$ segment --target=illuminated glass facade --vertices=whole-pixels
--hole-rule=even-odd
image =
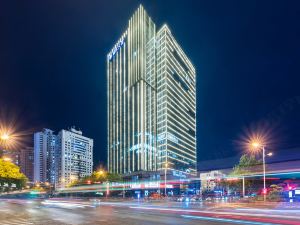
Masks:
[[[155,25],[141,5],[129,21],[127,29],[107,56],[108,105],[108,168],[110,172],[125,174],[140,171],[158,171],[165,168],[165,164],[176,173],[194,173],[196,166],[196,144],[195,75],[195,69],[175,40],[167,26],[165,24],[157,33]]]
[[[196,94],[195,89],[196,85],[195,76],[195,69],[172,35],[168,27],[165,24],[157,33],[156,41],[157,73],[157,137],[158,159],[158,168],[161,169],[167,168],[174,171],[174,175],[181,176],[183,172],[184,174],[196,174]]]

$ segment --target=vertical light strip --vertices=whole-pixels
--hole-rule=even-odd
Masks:
[[[110,80],[109,71],[110,73],[109,64],[109,59],[107,55],[107,58],[107,91],[107,155],[108,171],[111,171],[110,156],[110,136],[111,138],[110,131],[110,125],[111,127],[110,118],[110,85]]]
[[[115,133],[116,131],[115,144],[115,148],[116,162],[116,166],[115,173],[118,173],[119,165],[119,128],[120,124],[119,117],[119,88],[120,90],[119,83],[119,51],[118,51],[115,56],[116,62],[116,69],[115,67],[116,73],[115,71],[116,77],[116,99],[115,103],[116,107],[115,111],[116,113],[116,128]]]
[[[132,121],[131,123],[132,114],[130,110],[131,109],[130,104],[131,106],[132,92],[132,84],[131,80],[132,75],[131,68],[131,59],[132,55],[130,53],[132,52],[131,33],[131,20],[129,21],[128,36],[128,48],[127,52],[128,60],[128,75],[127,73],[128,79],[128,84],[127,105],[127,110],[128,116],[127,114],[128,124],[127,140],[128,140],[127,146],[128,156],[127,161],[128,163],[127,168],[127,172],[131,172],[132,171],[131,169],[132,163],[131,154],[132,154],[130,150],[131,142],[131,127]]]
[[[127,142],[126,137],[126,123],[127,125],[126,116],[126,96],[128,92],[129,91],[125,89],[127,88],[126,81],[126,75],[127,77],[126,68],[126,56],[125,58],[126,50],[126,42],[124,43],[123,54],[123,95],[123,116],[123,147],[122,145],[123,157],[122,163],[123,165],[123,169],[121,172],[123,175],[126,171],[126,154],[125,150],[127,146],[126,147]]]

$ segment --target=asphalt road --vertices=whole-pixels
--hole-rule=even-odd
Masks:
[[[278,218],[270,217],[263,218],[261,212],[257,217],[249,218],[254,212],[238,213],[235,214],[231,211],[196,211],[193,209],[165,207],[123,203],[108,203],[92,204],[88,202],[77,202],[44,200],[6,200],[0,199],[0,225],[21,225],[25,224],[52,225],[66,225],[70,224],[79,225],[89,225],[93,224],[110,225],[158,225],[162,224],[175,225],[179,225],[186,224],[191,225],[195,224],[199,225],[226,224],[270,225],[279,224],[285,224],[300,225],[300,221],[296,220],[298,213],[289,215],[284,214],[286,218],[282,221],[282,216]],[[266,216],[271,212],[265,212]]]

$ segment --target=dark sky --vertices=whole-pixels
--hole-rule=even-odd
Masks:
[[[46,127],[56,131],[74,125],[82,129],[85,135],[94,139],[95,143],[94,154],[95,164],[106,162],[106,55],[127,26],[128,20],[141,2],[159,27],[166,22],[177,40],[195,65],[197,72],[197,120],[198,160],[204,160],[234,156],[240,151],[234,144],[246,127],[268,120],[277,134],[278,150],[289,147],[300,146],[300,123],[299,119],[300,105],[300,1],[248,0],[224,1],[190,0],[178,1],[170,0],[136,1],[132,0],[108,1],[100,0],[38,1],[24,1],[2,0],[0,6],[0,110],[5,111],[10,115],[17,115],[19,120],[27,129],[36,130]]]

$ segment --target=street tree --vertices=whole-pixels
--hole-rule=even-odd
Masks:
[[[6,183],[8,187],[6,188],[9,188],[13,185],[11,184],[15,184],[17,189],[20,189],[25,186],[27,179],[27,178],[24,174],[20,172],[20,168],[16,165],[8,161],[4,161],[3,159],[0,159],[0,186],[3,187],[4,187]]]
[[[227,186],[228,189],[232,192],[241,192],[242,188],[242,181],[241,177],[248,176],[249,176],[255,172],[261,170],[262,161],[256,159],[255,155],[251,154],[245,154],[241,156],[241,157],[238,164],[237,164],[233,167],[232,172],[228,175],[231,177],[237,177],[237,179],[233,179],[225,180],[222,181],[222,185]],[[248,193],[252,193],[254,190],[254,186],[258,182],[253,179],[249,178],[245,179],[245,189],[246,189]]]

